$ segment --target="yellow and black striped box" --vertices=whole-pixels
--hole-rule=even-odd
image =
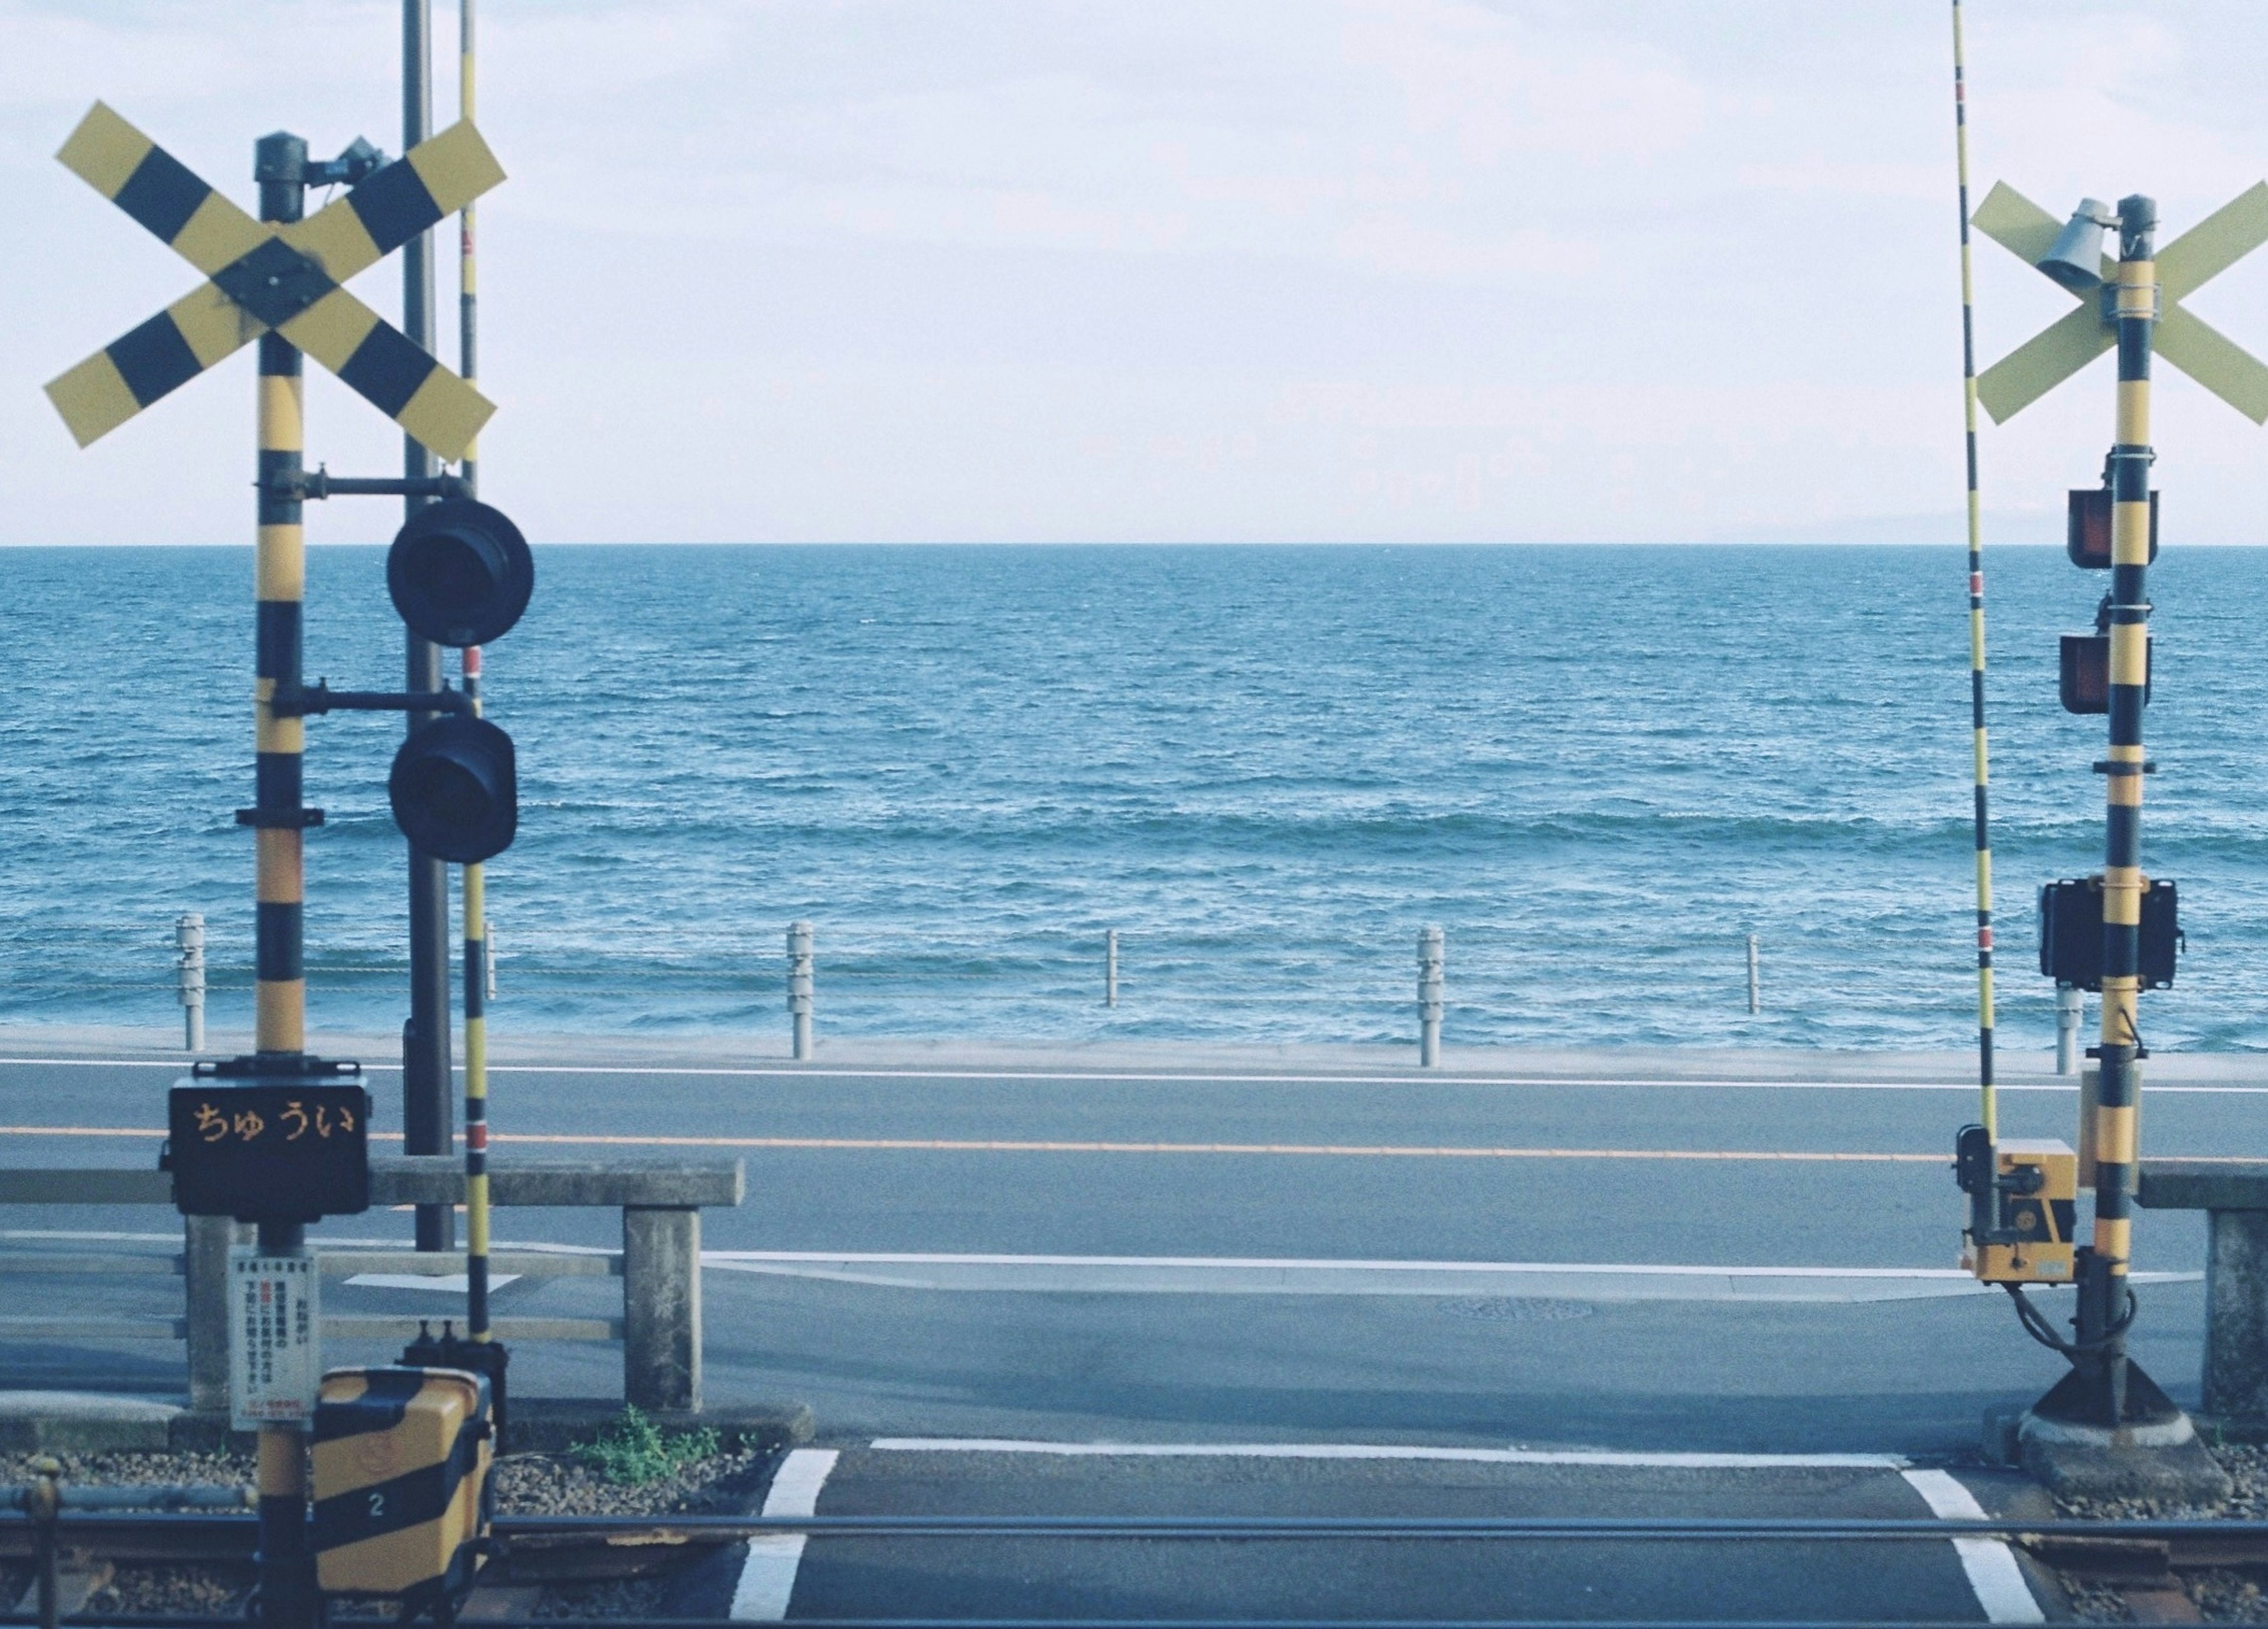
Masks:
[[[486,1478],[493,1455],[488,1384],[482,1377],[459,1370],[384,1367],[330,1371],[322,1379],[313,1431],[314,1543],[320,1586],[328,1595],[451,1597],[468,1589],[482,1558],[480,1544],[487,1529]]]

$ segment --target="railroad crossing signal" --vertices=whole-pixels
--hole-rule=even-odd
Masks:
[[[503,181],[504,173],[475,129],[462,121],[377,170],[312,217],[286,224],[258,222],[103,104],[97,102],[56,155],[61,162],[189,262],[210,281],[45,387],[77,443],[84,447],[271,328],[315,358],[446,462],[461,459],[495,408],[481,394],[342,288],[343,283]]]
[[[2178,304],[2180,300],[2268,240],[2268,181],[2247,190],[2157,254],[2159,306],[2152,349],[2257,424],[2268,423],[2268,367]],[[1997,183],[1971,218],[1977,229],[2046,275],[2082,303],[1984,372],[1977,380],[1977,397],[1996,423],[2002,423],[2117,345],[2117,323],[2093,288],[2073,289],[2058,273],[2063,263],[2053,258],[2066,227],[2005,183]],[[2101,277],[2107,287],[2115,262],[2101,259]]]

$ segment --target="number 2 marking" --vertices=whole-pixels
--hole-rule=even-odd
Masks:
[[[381,1492],[372,1492],[367,1495],[369,1503],[369,1517],[373,1520],[382,1519],[385,1512],[385,1494]]]

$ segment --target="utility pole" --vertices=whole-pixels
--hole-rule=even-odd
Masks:
[[[300,689],[305,571],[303,506],[294,487],[304,464],[302,354],[279,333],[269,332],[258,341],[255,718],[256,781],[254,809],[256,921],[255,1048],[261,1065],[281,1075],[300,1064],[305,1050],[303,719],[276,716],[274,697]],[[261,1619],[266,1624],[296,1629],[316,1621],[318,1607],[308,1517],[306,1421],[261,1424],[256,1436]],[[279,132],[259,140],[254,151],[261,221],[289,223],[303,218],[307,148],[303,138]],[[256,1224],[260,1258],[306,1258],[305,1223],[289,1218],[261,1218]]]
[[[402,1058],[404,1150],[409,1154],[446,1154],[452,1150],[454,1090],[451,1021],[449,892],[446,864],[411,845],[408,855],[410,1014],[403,1031]],[[409,151],[430,136],[431,121],[431,0],[402,0],[402,151]],[[404,333],[423,350],[431,351],[434,341],[434,282],[431,233],[423,231],[402,244]],[[416,695],[439,691],[443,683],[441,649],[412,630],[406,632],[405,689]],[[454,1213],[447,1204],[422,1204],[416,1210],[416,1238],[418,1249],[435,1252],[454,1247]],[[438,461],[416,436],[405,434],[403,475],[411,483],[428,482],[438,473]],[[404,498],[404,522],[414,520],[432,498],[413,489]],[[406,730],[412,738],[440,715],[431,712],[409,712]]]
[[[498,636],[516,622],[533,588],[533,559],[515,526],[437,476],[357,480],[305,470],[302,378],[307,355],[446,459],[461,457],[493,407],[342,285],[503,179],[501,167],[469,122],[419,144],[392,164],[359,137],[335,160],[311,162],[303,138],[279,131],[256,144],[259,218],[247,214],[99,101],[67,138],[57,159],[203,274],[204,285],[50,382],[46,391],[76,440],[86,446],[246,345],[258,341],[253,804],[236,815],[254,834],[256,944],[255,1052],[197,1065],[168,1092],[167,1139],[160,1159],[181,1214],[255,1224],[258,1243],[229,1251],[231,1425],[257,1436],[259,1623],[315,1629],[324,1589],[438,1600],[445,1622],[476,1566],[485,1525],[478,1485],[490,1450],[482,1437],[472,1497],[443,1500],[449,1554],[437,1574],[415,1545],[365,1545],[419,1522],[415,1505],[339,1498],[339,1460],[320,1455],[311,1491],[307,1434],[345,1436],[320,1402],[319,1285],[306,1225],[369,1209],[369,1099],[357,1065],[308,1054],[304,959],[304,836],[323,815],[304,805],[305,719],[337,711],[446,713],[397,752],[387,790],[397,825],[435,860],[474,865],[504,851],[517,827],[517,781],[512,742],[459,691],[357,692],[303,683],[304,502],[338,495],[450,496],[403,528],[387,558],[388,589],[405,621],[427,640],[471,645]],[[447,1379],[469,1424],[490,1393],[461,1374]],[[305,219],[306,187],[345,182],[350,192]],[[311,1492],[329,1516],[310,1526]]]
[[[2029,1332],[2067,1358],[2071,1370],[2021,1418],[2017,1435],[2026,1465],[2060,1495],[2207,1502],[2226,1493],[2227,1478],[2198,1441],[2192,1423],[2127,1353],[2137,1305],[2129,1282],[2139,1154],[2142,990],[2172,983],[2176,888],[2142,872],[2141,814],[2146,775],[2143,721],[2150,684],[2148,568],[2157,549],[2151,421],[2153,358],[2163,357],[2255,422],[2268,422],[2268,369],[2182,306],[2187,294],[2268,240],[2268,183],[2258,184],[2159,252],[2155,201],[2135,193],[2112,209],[2084,198],[2064,225],[2006,186],[1995,186],[1972,223],[2063,288],[2080,306],[1983,373],[1975,397],[2000,423],[2110,350],[2117,354],[2114,435],[2101,489],[2070,492],[2067,551],[2074,565],[2110,573],[2094,634],[2063,638],[2059,689],[2066,711],[2107,715],[2107,753],[2091,767],[2106,780],[2104,859],[2099,877],[2050,883],[2041,893],[2042,969],[2062,987],[2101,991],[2098,1091],[2084,1106],[2080,1146],[2095,1153],[2090,1242],[2077,1244],[2073,1154],[2064,1144],[1999,1139],[1989,1122],[1964,1130],[1957,1165],[1972,1202],[1966,1259],[1981,1278],[2007,1287]],[[2025,1284],[2073,1284],[2078,1301],[2066,1340],[2025,1294]],[[2116,262],[2102,255],[2105,232],[2116,231]]]

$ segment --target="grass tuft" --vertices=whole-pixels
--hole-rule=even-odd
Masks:
[[[601,1427],[591,1442],[576,1446],[571,1455],[613,1483],[638,1486],[664,1479],[720,1451],[718,1434],[712,1429],[666,1433],[634,1405],[626,1405],[622,1416]]]

